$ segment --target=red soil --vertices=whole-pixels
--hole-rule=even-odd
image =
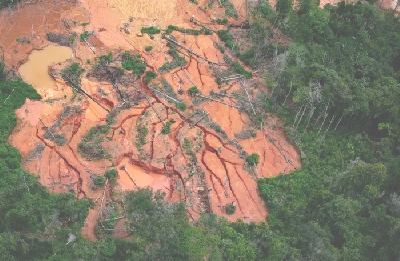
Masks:
[[[266,209],[258,194],[256,179],[262,177],[273,177],[281,173],[286,173],[301,166],[298,154],[283,132],[280,121],[272,117],[266,119],[268,126],[275,126],[275,130],[265,127],[267,131],[276,141],[274,145],[261,130],[256,131],[256,137],[237,141],[246,153],[257,153],[262,157],[257,168],[246,166],[237,145],[230,145],[229,140],[235,140],[235,135],[251,125],[249,118],[237,109],[212,101],[192,106],[208,113],[208,117],[226,132],[227,139],[208,128],[206,119],[195,124],[196,120],[201,119],[199,115],[186,119],[192,112],[176,110],[174,105],[156,96],[142,82],[139,92],[148,94],[153,109],[144,98],[137,105],[122,111],[115,117],[115,121],[102,144],[112,158],[98,161],[91,161],[82,157],[77,148],[83,137],[91,127],[104,123],[108,113],[95,103],[80,94],[74,98],[71,88],[65,85],[61,80],[57,80],[52,90],[57,100],[51,102],[27,100],[26,104],[17,111],[18,123],[9,139],[10,143],[19,149],[24,159],[22,166],[39,177],[41,183],[55,193],[65,192],[74,194],[79,198],[88,197],[96,201],[96,205],[87,218],[83,232],[88,239],[96,240],[97,218],[104,219],[104,212],[98,214],[103,196],[103,189],[94,189],[91,174],[103,175],[107,169],[116,168],[119,174],[114,186],[111,180],[104,191],[104,202],[116,202],[122,206],[122,192],[148,186],[164,191],[169,201],[181,201],[186,204],[189,216],[195,221],[202,212],[213,212],[234,221],[238,218],[258,222],[266,219]],[[96,55],[84,43],[78,42],[73,48],[76,59],[89,70],[91,66],[86,64],[86,60],[109,51],[132,49],[141,50],[150,43],[156,48],[149,53],[142,53],[149,67],[157,69],[170,57],[164,53],[166,41],[159,38],[152,40],[144,36],[140,39],[133,34],[127,35],[118,30],[129,14],[127,8],[125,15],[104,0],[85,0],[79,5],[65,4],[61,10],[47,3],[23,6],[12,14],[0,13],[0,21],[16,20],[23,15],[34,15],[45,6],[49,11],[44,16],[47,27],[39,27],[43,20],[18,20],[13,31],[0,39],[0,45],[7,46],[6,59],[8,64],[19,64],[27,59],[27,53],[49,44],[45,39],[45,33],[52,31],[67,32],[60,21],[66,17],[81,21],[91,21],[86,30],[96,31],[90,41],[96,48]],[[211,90],[218,91],[213,70],[204,60],[185,54],[189,63],[183,70],[179,68],[163,75],[177,93],[179,87],[185,91],[193,85],[198,86],[202,94],[208,96]],[[182,0],[164,4],[166,9],[174,5],[178,10],[175,20],[177,25],[188,28],[199,28],[188,21],[192,13],[200,23],[209,23],[211,18],[223,17],[224,8],[201,9],[205,1],[197,6]],[[83,78],[81,87],[109,110],[120,105],[119,96],[111,84]],[[215,35],[186,36],[184,45],[215,63],[223,63],[223,56],[214,45],[219,38]],[[43,137],[49,127],[58,122],[52,134],[65,134],[67,141],[63,146]],[[139,151],[136,145],[138,123],[148,127],[147,143]],[[37,30],[31,44],[17,45],[15,38],[31,33],[31,22]],[[192,152],[197,156],[197,166],[183,148],[183,138],[189,139],[193,145]],[[175,120],[168,135],[160,134],[163,125],[154,110],[160,115],[162,121]],[[245,14],[244,1],[234,0],[241,17],[236,23],[243,21]],[[233,202],[237,209],[234,215],[225,215],[224,206]],[[236,82],[224,87],[228,93],[242,89]],[[188,105],[192,103],[192,98],[185,94],[178,97]],[[68,105],[73,113],[61,119],[63,111]],[[137,87],[136,83],[131,83],[136,86],[120,86],[130,93]],[[114,236],[126,237],[126,233],[115,230]],[[184,38],[182,34],[173,33],[181,44]],[[123,229],[124,220],[118,220],[116,228]],[[279,150],[283,152],[293,163],[287,163]],[[84,28],[77,26],[70,29],[80,33]],[[235,103],[235,99],[223,98],[226,103]],[[42,146],[43,153],[32,153]],[[57,72],[62,66],[55,65],[52,69]],[[19,48],[18,55],[13,54],[13,48]],[[163,11],[149,10],[149,14]],[[0,23],[0,30],[4,30],[4,23]],[[141,20],[151,19],[150,14]],[[215,29],[222,27],[209,25]]]

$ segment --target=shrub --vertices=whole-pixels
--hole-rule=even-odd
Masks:
[[[170,129],[172,124],[176,121],[172,119],[166,123],[161,131],[162,134],[169,134],[171,129]]]
[[[86,31],[85,31],[80,35],[80,39],[83,43],[85,40],[86,39],[92,34],[90,32]]]
[[[260,155],[255,153],[254,153],[250,155],[246,158],[246,162],[250,165],[254,165],[258,164],[260,159]]]
[[[135,145],[140,152],[145,143],[146,145],[146,137],[148,133],[148,128],[146,126],[142,125],[139,124],[137,127],[137,132]]]
[[[150,83],[151,80],[156,78],[157,76],[157,74],[153,71],[147,71],[145,75],[145,80],[146,84]]]
[[[182,102],[178,102],[176,103],[175,103],[177,108],[181,110],[182,111],[184,111],[186,108],[186,104]]]
[[[227,18],[223,18],[223,19],[218,18],[216,21],[218,24],[222,25],[227,24],[228,20]]]
[[[105,67],[103,66],[108,66],[113,60],[113,55],[110,51],[107,55],[101,55],[95,58],[96,62],[96,63],[95,67],[98,68]]]
[[[232,49],[234,47],[233,38],[228,32],[227,30],[218,30],[217,33],[219,37],[225,44],[225,46]]]
[[[127,70],[131,71],[139,77],[144,72],[146,68],[146,63],[141,60],[141,56],[139,55],[133,56],[127,51],[122,54],[122,67]]]
[[[72,63],[72,64],[64,68],[61,72],[62,78],[67,82],[74,87],[80,87],[81,80],[80,77],[85,70],[84,69],[80,67],[79,63]]]
[[[194,96],[198,94],[199,92],[199,88],[198,90],[197,86],[192,86],[190,89],[189,87],[188,94],[193,97]]]
[[[225,205],[225,210],[226,214],[230,215],[234,214],[236,210],[236,206],[234,205],[232,204],[234,203],[229,203]]]
[[[146,46],[145,49],[145,51],[150,52],[153,48],[153,46]]]
[[[252,72],[246,71],[239,63],[235,62],[231,63],[231,68],[237,73],[242,75],[247,79],[251,78],[252,76]]]
[[[105,177],[110,178],[116,178],[118,173],[117,170],[113,169],[112,169],[110,170],[109,170],[105,173]]]
[[[66,136],[63,134],[56,134],[55,136],[54,134],[54,139],[55,137],[54,142],[59,146],[63,146],[67,141]]]
[[[103,186],[105,185],[105,181],[106,181],[104,177],[100,176],[96,177],[94,180],[94,184],[97,186]]]

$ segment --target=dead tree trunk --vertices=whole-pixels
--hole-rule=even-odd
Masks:
[[[190,82],[191,82],[192,86],[195,86],[196,85],[192,80],[189,75],[186,71],[187,70],[183,69],[182,70]]]
[[[315,106],[313,107],[312,108],[310,112],[310,115],[307,122],[305,129],[303,133],[304,134],[308,127],[310,121],[313,115],[316,108]]]
[[[247,96],[253,112],[254,114],[255,116],[256,114],[256,112],[255,111],[249,95],[247,89],[247,87],[245,85],[245,81],[243,77],[240,79],[241,85],[245,91],[245,92]]]
[[[200,94],[197,94],[197,96],[207,99],[223,104],[231,107],[239,109],[239,106],[234,105],[227,103],[223,101],[217,100],[210,97],[204,96]]]
[[[101,201],[100,208],[98,214],[97,220],[100,221],[102,216],[102,212],[103,204],[106,192],[106,190],[108,182],[109,179],[107,177],[103,192]]]
[[[128,175],[131,180],[138,189],[139,187],[132,176],[131,176],[129,172],[124,165],[124,170]]]
[[[84,40],[85,42],[93,53],[94,55],[95,53],[95,51],[93,47],[91,46],[90,45],[86,39],[86,37]]]
[[[173,101],[177,103],[181,103],[181,101],[175,99],[160,91],[154,88],[150,87],[151,90],[160,94]]]
[[[163,38],[173,43],[192,54],[199,58],[204,60],[214,65],[219,65],[219,66],[224,65],[226,64],[222,64],[211,61],[208,59],[194,52],[188,48],[184,46],[178,42],[168,37],[164,34],[163,33],[162,38]]]
[[[106,111],[109,112],[111,112],[101,104],[90,95],[86,93],[87,92],[80,87],[78,88],[74,86],[73,81],[71,81],[71,80],[67,75],[63,75],[68,79],[68,81],[72,88],[73,88],[77,91],[82,93],[89,98],[98,105]]]
[[[147,96],[145,94],[145,97],[147,101],[152,108],[153,110],[156,114],[159,119],[162,123],[164,126],[165,124],[161,117],[155,109],[151,103],[151,102]]]
[[[44,126],[51,135],[53,137],[53,141],[55,141],[55,137],[52,132],[51,132],[49,127],[47,126],[46,125],[40,117],[39,119]]]
[[[342,116],[337,123],[333,131],[335,131],[341,121],[343,117],[343,114]]]
[[[281,149],[276,143],[274,138],[264,129],[264,132],[266,136],[269,140],[277,149],[282,156],[285,160],[288,163],[293,166],[294,166],[293,163],[290,158],[289,158],[285,155]]]

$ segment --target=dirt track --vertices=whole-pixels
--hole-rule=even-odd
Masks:
[[[107,112],[90,100],[80,95],[75,98],[72,89],[63,82],[57,72],[65,65],[57,64],[50,69],[56,80],[51,90],[52,96],[40,101],[29,101],[17,111],[19,122],[8,140],[23,154],[23,166],[38,177],[41,183],[52,191],[58,193],[65,192],[74,193],[78,198],[89,197],[97,203],[95,209],[90,211],[84,230],[85,237],[95,240],[97,236],[95,230],[103,193],[103,188],[93,189],[92,174],[103,175],[107,169],[117,168],[119,176],[115,185],[110,182],[105,192],[104,206],[116,202],[123,210],[120,196],[123,191],[136,189],[135,181],[139,187],[149,186],[163,190],[170,201],[182,201],[186,204],[190,218],[196,220],[202,212],[213,212],[234,221],[238,218],[258,222],[266,219],[266,209],[257,192],[256,180],[260,177],[272,177],[282,173],[287,173],[301,166],[299,156],[294,147],[287,139],[282,129],[280,120],[270,115],[264,128],[273,137],[274,145],[263,131],[254,129],[252,136],[245,139],[238,139],[234,136],[251,128],[251,122],[247,115],[237,109],[215,101],[195,103],[186,93],[177,97],[189,106],[193,103],[193,107],[183,112],[178,110],[163,97],[152,92],[142,79],[119,85],[121,89],[133,106],[119,112],[101,144],[110,155],[110,159],[95,161],[84,158],[78,151],[78,145],[91,127],[105,123]],[[192,13],[200,23],[209,23],[210,18],[223,17],[223,9],[215,7],[209,10],[202,10],[196,5],[182,1],[168,1],[167,5],[153,8],[149,1],[139,1],[132,2],[119,0],[104,1],[85,0],[76,5],[39,3],[34,5],[24,5],[10,13],[3,11],[0,15],[0,21],[15,21],[22,15],[30,17],[27,22],[19,21],[12,25],[14,29],[0,38],[0,44],[7,47],[5,54],[7,64],[21,65],[33,49],[40,49],[49,44],[45,36],[46,32],[80,33],[85,29],[95,31],[89,42],[96,48],[96,54],[92,53],[85,43],[79,41],[73,46],[74,56],[73,61],[79,61],[89,72],[91,67],[86,61],[111,50],[116,56],[125,50],[140,51],[149,68],[158,69],[169,57],[166,53],[166,42],[158,35],[152,40],[147,35],[138,37],[137,23],[151,23],[164,28],[171,23],[187,28],[199,28],[188,21]],[[211,91],[226,91],[227,95],[243,89],[239,83],[233,81],[218,90],[214,70],[207,62],[183,52],[189,62],[184,68],[178,68],[162,75],[177,94],[179,89],[186,91],[195,84],[204,96],[209,96]],[[223,63],[223,56],[213,43],[219,41],[217,34],[193,36],[174,33],[176,39],[190,49],[216,63]],[[112,84],[89,77],[82,79],[82,88],[107,108],[112,109],[120,105],[122,101]],[[149,132],[141,152],[136,148],[137,128],[141,124],[147,125]],[[257,168],[246,166],[242,156],[243,152],[260,154],[260,163]],[[58,145],[44,136],[51,126],[56,134],[65,134],[66,144]],[[169,135],[160,134],[163,125],[158,116],[165,122],[174,119]],[[32,27],[37,28],[29,43],[19,44],[15,38],[31,35]],[[238,207],[234,215],[225,215],[224,206],[231,203]],[[191,151],[198,161],[193,161],[184,146],[185,137],[192,144]],[[79,21],[77,25],[67,29],[60,19],[68,19]],[[130,34],[120,31],[120,27],[129,22],[130,17],[134,18],[129,28]],[[233,1],[241,16],[245,15],[242,1]],[[222,134],[211,128],[210,124],[218,125],[227,135]],[[147,54],[143,50],[146,45],[154,45],[154,50]],[[236,100],[225,96],[222,101],[233,105]],[[214,29],[223,28],[218,25],[209,25]],[[91,22],[84,28],[80,24],[84,22]],[[148,95],[151,106],[142,94]],[[292,159],[290,164],[282,155]],[[204,111],[191,116],[197,110]],[[105,213],[99,216],[104,219]],[[237,22],[243,21],[243,16]]]

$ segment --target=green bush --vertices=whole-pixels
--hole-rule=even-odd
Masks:
[[[131,71],[139,77],[142,75],[146,68],[146,63],[141,60],[141,56],[139,55],[133,56],[127,51],[123,53],[121,57],[122,59],[122,67],[127,70],[130,71]]]
[[[83,43],[86,39],[87,41],[87,38],[92,34],[90,32],[86,31],[84,31],[80,36],[81,43],[82,41]]]
[[[146,143],[146,137],[149,131],[148,130],[147,126],[146,126],[139,124],[137,126],[137,131],[136,140],[135,144],[137,149],[138,149],[140,152],[142,148]]]
[[[113,169],[106,171],[105,176],[105,177],[110,178],[116,178],[118,174],[117,170]]]
[[[234,214],[236,210],[236,206],[234,205],[232,204],[234,203],[229,203],[225,205],[225,210],[226,214],[230,215]]]
[[[239,63],[235,62],[232,62],[231,65],[230,65],[233,70],[237,73],[242,75],[247,79],[251,78],[252,76],[252,72],[246,71],[243,66],[242,67]]]
[[[153,46],[146,46],[145,49],[145,51],[150,52],[153,48]]]
[[[175,103],[176,107],[182,111],[184,111],[186,108],[186,104],[182,102],[179,102]]]
[[[247,157],[246,158],[246,162],[250,165],[252,166],[258,164],[260,159],[260,155],[255,153],[252,154]]]
[[[232,49],[234,48],[233,38],[229,33],[227,30],[218,30],[217,33],[220,39],[224,42],[226,47]]]
[[[227,18],[223,18],[223,19],[218,18],[216,21],[218,24],[222,25],[227,24],[228,20]]]
[[[146,84],[150,83],[151,80],[156,78],[157,76],[157,74],[153,71],[147,71],[145,75],[145,80]]]
[[[188,89],[188,94],[193,97],[194,96],[198,94],[200,92],[198,88],[196,87],[198,86],[192,86],[192,87]]]
[[[104,186],[106,181],[106,179],[104,177],[100,176],[96,177],[94,180],[94,184],[97,186]]]
[[[71,85],[76,88],[80,88],[81,80],[81,76],[85,70],[81,67],[80,68],[80,64],[75,62],[70,65],[66,67],[61,71],[61,75],[63,79]]]
[[[163,127],[163,129],[161,131],[162,134],[169,134],[171,130],[170,127],[171,129],[171,125],[176,121],[172,119],[170,120],[166,123],[165,124]]]
[[[106,66],[108,66],[113,60],[113,55],[110,51],[107,55],[101,55],[95,58],[96,63],[95,66],[96,68],[100,68]]]

